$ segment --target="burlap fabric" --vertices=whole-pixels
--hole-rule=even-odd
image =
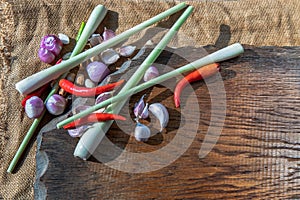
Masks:
[[[104,4],[111,12],[110,17],[103,23],[115,29],[119,33],[165,10],[179,2],[170,1],[114,0],[109,1],[91,0],[82,1],[72,0],[8,0],[0,2],[0,62],[1,66],[0,81],[0,161],[1,165],[0,176],[0,199],[33,199],[33,186],[35,174],[35,156],[36,146],[33,142],[21,163],[14,174],[7,174],[6,170],[13,156],[21,142],[32,121],[27,118],[20,104],[21,97],[13,87],[16,82],[48,66],[41,64],[37,56],[37,50],[41,37],[48,33],[57,33],[61,32],[73,37],[75,36],[82,21],[87,19],[92,9],[98,4]],[[242,0],[230,1],[209,0],[207,1],[192,1],[188,3],[195,6],[195,11],[181,30],[185,34],[195,39],[198,45],[212,44],[220,47],[235,42],[260,46],[270,45],[287,46],[293,46],[300,45],[300,21],[299,16],[300,4],[298,0],[252,0],[246,1]]]

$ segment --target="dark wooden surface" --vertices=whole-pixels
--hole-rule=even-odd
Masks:
[[[200,159],[198,154],[209,124],[211,112],[211,103],[208,90],[203,81],[193,84],[198,100],[201,113],[198,133],[188,150],[173,163],[157,171],[137,174],[124,172],[113,169],[94,159],[84,161],[73,157],[73,152],[78,140],[70,137],[62,130],[47,131],[40,135],[38,140],[40,144],[37,156],[37,168],[47,170],[42,176],[38,173],[35,188],[35,196],[42,198],[45,194],[48,199],[300,199],[300,110],[300,47],[258,47],[245,46],[246,52],[240,57],[221,64],[222,70],[221,74],[225,84],[227,112],[224,127],[217,143],[209,154],[205,157]],[[172,119],[166,131],[154,138],[152,143],[145,144],[136,142],[128,136],[124,136],[115,123],[108,134],[108,139],[122,147],[134,151],[151,151],[161,148],[174,138],[180,117],[180,109],[175,109],[172,100],[172,92],[162,87],[155,87],[150,90],[150,99],[155,97],[157,102],[162,100],[167,106]],[[47,169],[42,161],[45,156],[50,160]],[[183,95],[189,95],[186,91]]]

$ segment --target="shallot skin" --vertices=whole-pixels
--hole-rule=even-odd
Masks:
[[[62,49],[63,44],[61,40],[56,36],[51,34],[47,34],[49,35],[44,36],[41,41],[40,46],[41,47],[47,49],[52,52],[55,56],[58,56],[60,53]]]
[[[49,34],[45,36],[44,36],[41,41],[39,50],[38,51],[38,55],[41,61],[47,63],[52,63],[55,59],[55,57],[59,55],[62,49],[63,45],[62,41],[56,36],[54,35]]]
[[[59,115],[63,113],[65,109],[67,103],[65,98],[60,95],[56,94],[55,94],[51,96],[46,103],[46,107],[49,113],[51,113],[53,115]]]
[[[25,104],[25,111],[26,113],[29,118],[36,118],[40,117],[44,110],[44,103],[42,99],[36,96],[33,96],[27,100]]]

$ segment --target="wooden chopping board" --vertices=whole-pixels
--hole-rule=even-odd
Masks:
[[[209,92],[205,83],[201,81],[192,85],[197,97],[195,105],[199,105],[200,113],[198,130],[195,138],[187,150],[176,160],[170,164],[158,170],[145,173],[129,173],[114,169],[94,158],[86,161],[73,157],[73,152],[78,140],[70,137],[64,130],[52,130],[41,133],[38,138],[39,145],[37,155],[37,174],[35,186],[35,195],[37,199],[102,199],[300,199],[300,183],[299,179],[300,171],[300,122],[300,47],[254,47],[245,45],[245,53],[240,57],[221,63],[221,74],[226,92],[226,119],[220,137],[210,153],[203,158],[199,158],[199,152],[209,126],[211,113],[211,101]],[[180,118],[180,110],[174,107],[172,91],[160,86],[156,86],[147,91],[150,95],[150,101],[163,102],[170,112],[170,122],[166,131],[154,137],[150,143],[138,143],[121,131],[115,123],[107,135],[110,140],[121,148],[127,149],[137,152],[154,151],[167,145],[174,137]],[[131,98],[129,106],[138,100],[142,92]],[[214,51],[214,47],[207,47],[207,51]],[[189,96],[187,91],[182,95]]]

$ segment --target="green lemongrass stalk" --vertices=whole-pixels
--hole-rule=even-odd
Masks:
[[[103,5],[99,5],[94,8],[86,24],[86,26],[83,26],[84,23],[82,23],[77,35],[78,40],[71,55],[72,58],[74,56],[83,50],[91,34],[93,34],[97,28],[104,18],[107,12],[107,10]],[[12,173],[21,156],[26,148],[29,142],[37,128],[39,124],[42,120],[46,112],[46,110],[44,110],[40,117],[34,120],[31,126],[25,136],[14,157],[9,166],[7,170],[8,173]],[[50,97],[58,91],[59,87],[59,80],[66,77],[68,73],[69,72],[66,72],[56,80],[54,85],[44,102],[45,105],[46,103]]]
[[[121,101],[132,95],[142,91],[162,82],[174,77],[178,76],[180,74],[195,70],[206,65],[211,64],[217,62],[221,62],[238,56],[244,52],[242,45],[237,43],[231,45],[206,56],[186,65],[167,73],[150,80],[119,94],[106,100],[87,109],[75,115],[64,120],[57,124],[57,128],[60,128],[69,123],[75,120],[83,117],[95,111],[112,104],[113,103]]]
[[[135,72],[124,86],[119,93],[122,94],[134,87],[139,83],[146,71],[154,62],[165,48],[174,36],[175,36],[179,29],[191,14],[193,10],[193,6],[189,6],[160,41],[143,62]],[[104,123],[96,123],[89,129],[85,132],[79,141],[76,148],[75,147],[74,155],[83,159],[87,159],[99,144],[106,133],[109,129],[113,122],[114,121],[109,121]],[[110,105],[104,112],[111,113],[119,113],[122,108],[125,104],[127,100],[128,96],[121,101],[116,104]]]
[[[75,39],[76,41],[77,42],[81,36],[82,33],[85,26],[86,25],[84,21],[81,23],[81,25],[77,35]]]
[[[186,4],[183,2],[171,8],[140,24],[106,41],[71,58],[66,61],[59,64],[46,69],[39,72],[22,80],[15,85],[16,89],[22,94],[27,94],[31,92],[50,81],[58,77],[62,74],[66,72],[75,67],[81,63],[97,55],[108,48],[118,44],[123,41],[127,39],[131,36],[151,25],[177,12],[186,7]]]

